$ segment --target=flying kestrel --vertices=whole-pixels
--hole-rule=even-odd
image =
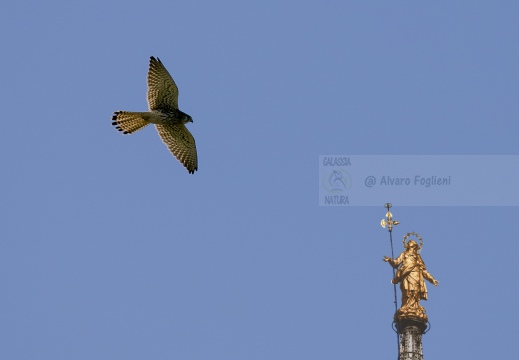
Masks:
[[[112,124],[116,129],[124,134],[131,134],[140,130],[151,123],[154,123],[159,135],[170,151],[186,168],[191,175],[198,169],[197,154],[194,138],[185,126],[186,123],[193,122],[192,117],[178,109],[178,89],[173,79],[162,63],[158,58],[150,57],[150,62],[147,80],[148,85],[147,96],[149,112],[137,112],[119,111],[115,112],[112,118]]]

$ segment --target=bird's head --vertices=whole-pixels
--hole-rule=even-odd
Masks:
[[[182,119],[184,124],[191,122],[192,124],[193,120],[192,117],[189,115],[184,113],[183,119]]]

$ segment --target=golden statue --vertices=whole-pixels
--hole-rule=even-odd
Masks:
[[[391,281],[394,285],[400,283],[400,287],[402,294],[402,304],[395,314],[395,321],[411,318],[427,322],[427,316],[424,309],[420,304],[420,300],[427,300],[427,290],[424,278],[436,286],[440,283],[427,271],[424,263],[419,252],[422,248],[423,242],[420,236],[414,233],[408,233],[403,240],[405,250],[395,259],[384,256],[384,261],[389,263],[393,268],[397,269],[395,276]],[[416,235],[421,243],[420,247],[415,241],[411,240],[406,244],[405,241],[411,234]]]

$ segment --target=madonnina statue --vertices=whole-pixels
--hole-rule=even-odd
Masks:
[[[415,241],[411,240],[406,244],[407,235],[403,240],[405,249],[398,257],[394,259],[384,256],[384,261],[389,263],[393,268],[397,269],[395,276],[391,281],[394,285],[400,283],[400,287],[402,294],[402,304],[395,314],[395,321],[412,318],[420,321],[427,322],[427,316],[424,309],[420,304],[420,300],[427,300],[427,290],[424,278],[436,286],[440,283],[432,275],[427,272],[425,265],[418,251],[422,248]]]

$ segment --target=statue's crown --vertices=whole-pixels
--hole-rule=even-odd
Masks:
[[[407,249],[409,245],[409,244],[411,241],[415,242],[412,240],[409,240],[406,244],[406,240],[411,236],[416,236],[416,237],[420,242],[420,246],[418,246],[417,250],[419,253],[422,248],[423,244],[423,242],[422,237],[417,233],[413,232],[409,232],[411,233],[407,233],[403,238],[403,245],[405,249]]]

